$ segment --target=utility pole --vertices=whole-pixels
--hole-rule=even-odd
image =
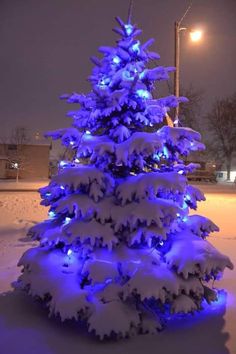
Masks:
[[[174,65],[176,69],[174,73],[174,94],[178,99],[179,95],[180,77],[180,22],[175,21],[174,35],[175,41],[174,60]],[[177,105],[177,107],[175,109],[175,113],[174,122],[175,126],[178,126],[179,110],[179,105]]]

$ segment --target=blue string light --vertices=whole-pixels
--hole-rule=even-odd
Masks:
[[[142,89],[138,89],[136,92],[136,93],[140,98],[145,99],[149,99],[151,97],[149,92],[146,90]]]
[[[140,53],[140,42],[138,41],[132,45],[131,48],[132,51],[138,54]]]
[[[112,60],[114,64],[118,64],[122,61],[121,60],[118,56],[114,56]]]
[[[133,30],[133,26],[130,24],[125,24],[125,29],[126,33],[128,36],[132,34]]]

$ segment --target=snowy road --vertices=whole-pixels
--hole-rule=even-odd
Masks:
[[[46,218],[46,208],[40,206],[38,193],[32,192],[2,192],[0,196],[0,313],[0,354],[63,354],[67,353],[74,354],[132,354],[146,353],[171,354],[236,354],[236,271],[226,271],[224,279],[216,286],[227,289],[227,295],[221,294],[217,303],[194,317],[190,316],[181,321],[176,319],[171,321],[167,329],[155,336],[141,336],[126,341],[101,343],[89,338],[74,325],[69,323],[62,324],[54,319],[48,319],[46,311],[42,309],[40,304],[34,302],[26,296],[12,291],[10,283],[17,278],[19,271],[16,266],[18,260],[23,251],[34,244],[25,236],[28,227],[34,223]],[[236,264],[236,196],[235,189],[231,186],[222,189],[218,186],[208,188],[203,186],[204,192],[211,192],[206,194],[207,201],[199,206],[198,213],[207,216],[219,225],[221,229],[219,233],[210,238],[211,242],[220,250],[230,256],[232,261]]]

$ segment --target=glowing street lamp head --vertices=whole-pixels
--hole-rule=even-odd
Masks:
[[[201,40],[202,36],[202,34],[203,34],[201,30],[192,30],[190,33],[190,38],[192,42],[197,42]]]

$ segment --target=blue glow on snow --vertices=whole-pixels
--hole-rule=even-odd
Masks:
[[[168,158],[169,157],[169,153],[167,148],[165,145],[163,148],[163,154],[165,158]]]
[[[142,79],[145,77],[145,71],[144,71],[139,74],[139,78]]]
[[[67,165],[67,162],[62,160],[59,162],[59,166],[63,168],[64,167]]]
[[[118,64],[122,61],[121,60],[118,56],[115,56],[115,58],[114,56],[112,60],[114,64]]]
[[[108,84],[109,86],[110,80],[109,78],[104,78],[100,80],[97,85],[102,89],[103,89],[107,88]]]
[[[153,157],[154,159],[159,161],[160,159],[160,158],[159,154],[154,154]]]
[[[182,209],[187,209],[188,207],[187,203],[185,202],[183,202]]]
[[[211,318],[214,320],[215,316],[220,316],[222,319],[226,309],[226,305],[230,307],[230,295],[223,290],[217,290],[217,300],[209,304],[204,300],[202,304],[203,309],[194,313],[194,317],[191,313],[187,314],[176,314],[171,316],[167,318],[170,326],[170,322],[175,328],[187,328]]]
[[[68,224],[71,220],[71,218],[70,217],[66,217],[64,221],[64,224]]]
[[[68,249],[67,254],[69,257],[71,255],[73,251],[70,249]]]
[[[53,211],[49,211],[48,214],[49,218],[52,219],[56,216],[55,212]]]
[[[132,51],[138,54],[140,53],[140,42],[138,41],[132,45],[131,48]]]
[[[148,99],[150,98],[150,94],[147,90],[141,89],[140,89],[136,91],[136,93],[140,98],[144,99]]]
[[[125,80],[129,80],[130,81],[134,80],[134,76],[130,73],[131,72],[127,70],[122,73],[122,78]]]
[[[125,29],[126,33],[128,36],[132,34],[131,33],[133,32],[133,26],[130,24],[125,24]]]
[[[184,198],[186,201],[190,201],[191,200],[191,196],[188,194],[186,194]]]

